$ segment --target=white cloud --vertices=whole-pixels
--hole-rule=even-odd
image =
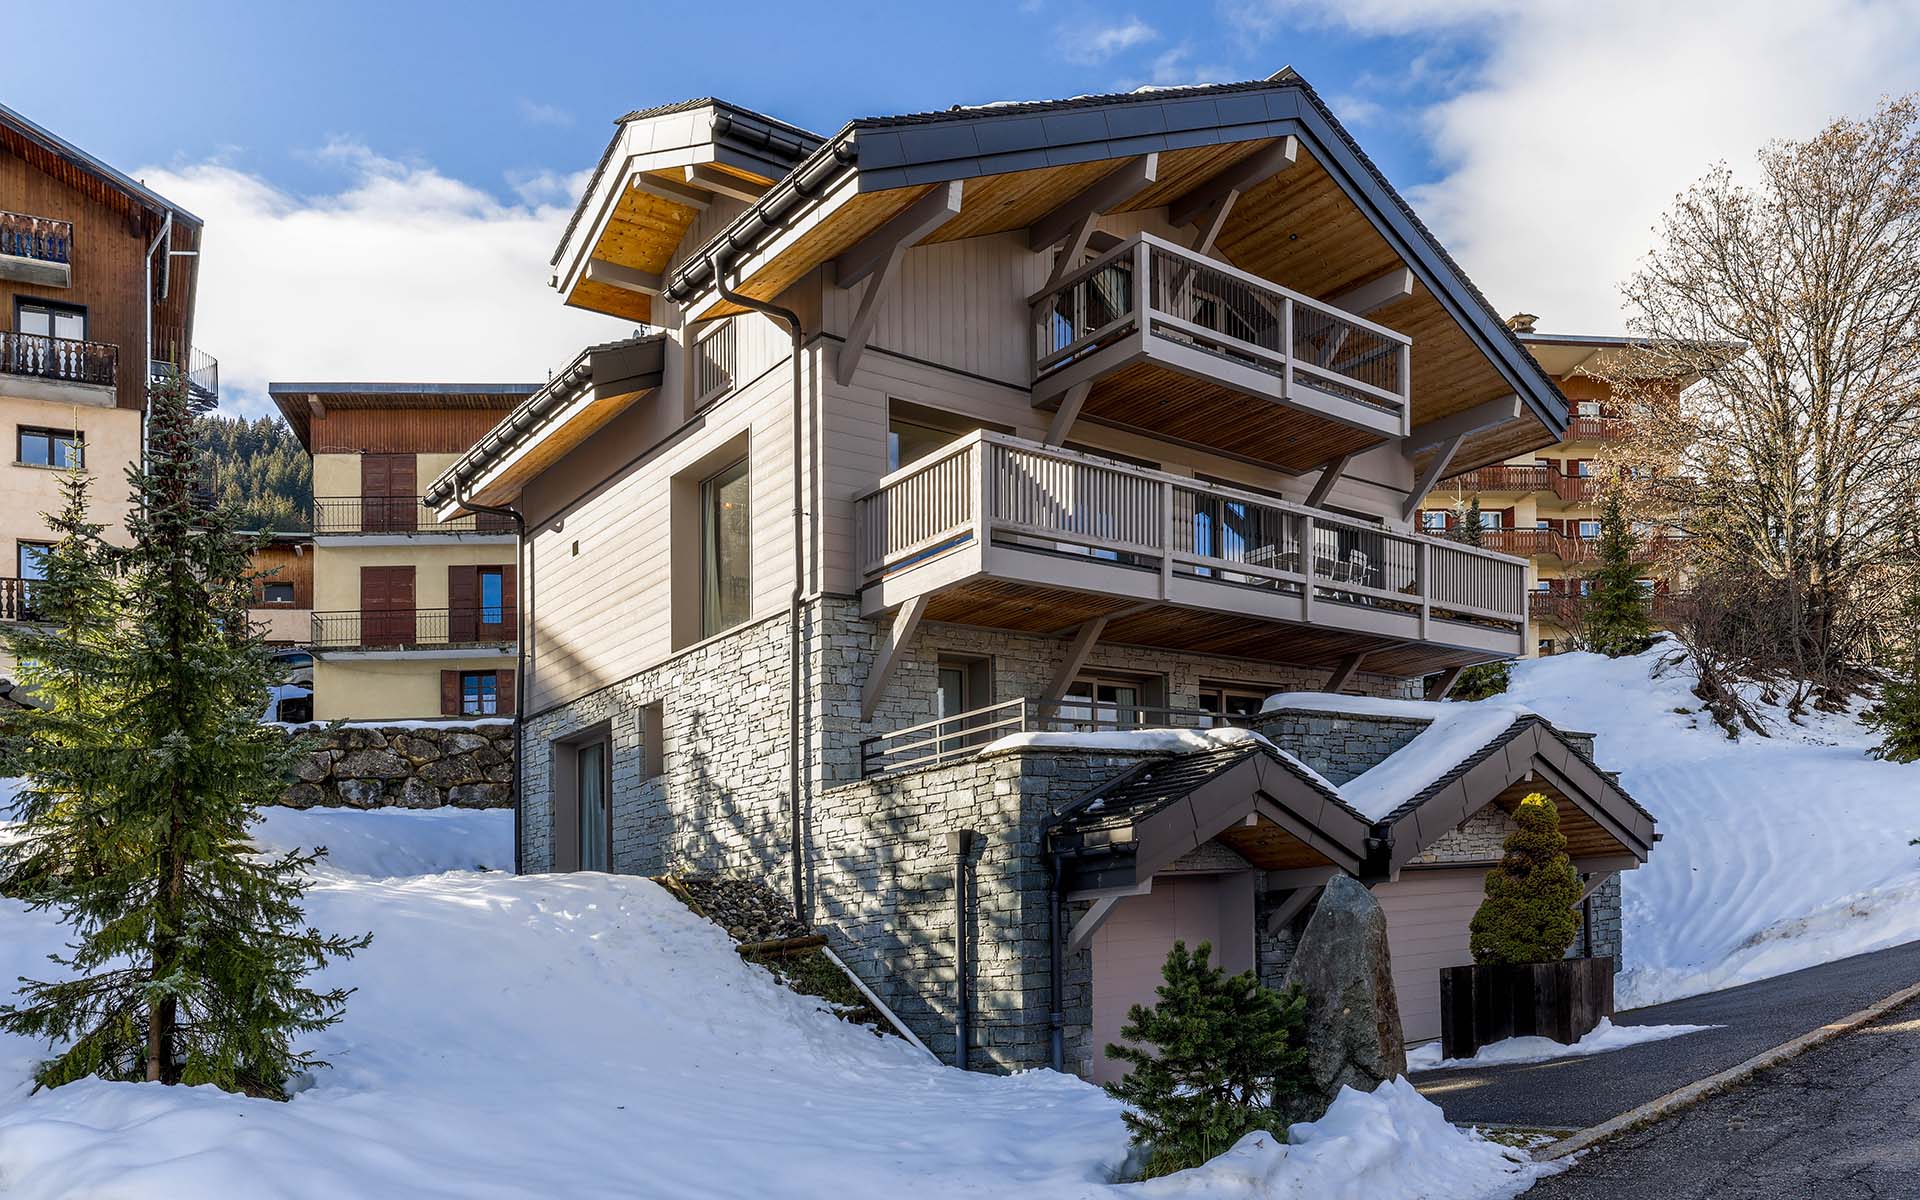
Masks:
[[[1231,81],[1240,78],[1240,73],[1228,63],[1196,63],[1194,47],[1189,43],[1184,42],[1160,53],[1152,60],[1150,82],[1157,86],[1177,86]]]
[[[561,127],[572,126],[574,119],[572,113],[556,106],[534,101],[524,97],[517,102],[523,124],[534,126],[552,126]]]
[[[1121,23],[1089,30],[1073,24],[1063,28],[1060,35],[1064,42],[1063,52],[1070,61],[1085,65],[1104,63],[1118,54],[1155,40],[1158,36],[1157,31],[1137,17],[1130,17]]]
[[[513,182],[520,202],[508,203],[424,165],[397,163],[352,142],[335,142],[318,153],[345,173],[341,188],[324,195],[294,196],[253,175],[218,163],[137,172],[150,186],[206,220],[195,341],[221,361],[224,409],[255,414],[271,410],[264,391],[269,380],[542,381],[587,344],[630,333],[633,324],[567,307],[548,285],[549,261],[584,179],[531,172]]]
[[[1273,0],[1232,6],[1228,15],[1248,31],[1274,30],[1304,20],[1370,34],[1467,41],[1480,51],[1474,69],[1449,78],[1452,88],[1424,116],[1441,168],[1440,178],[1410,190],[1410,199],[1503,313],[1523,308],[1542,315],[1542,329],[1607,333],[1624,327],[1617,287],[1651,245],[1653,227],[1676,195],[1721,159],[1741,171],[1768,139],[1805,137],[1836,116],[1868,113],[1882,93],[1914,87],[1911,64],[1920,56],[1920,0],[1617,0],[1602,7],[1562,0]],[[1315,79],[1329,93],[1347,81]]]

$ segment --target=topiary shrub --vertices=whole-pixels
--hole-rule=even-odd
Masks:
[[[1129,1075],[1105,1089],[1129,1108],[1123,1118],[1135,1143],[1149,1150],[1142,1178],[1154,1178],[1204,1163],[1256,1129],[1285,1136],[1284,1106],[1309,1084],[1304,1043],[1305,995],[1297,985],[1281,993],[1261,986],[1251,970],[1232,976],[1209,964],[1211,945],[1203,942],[1189,954],[1183,941],[1175,943],[1163,967],[1164,983],[1157,988],[1158,1004],[1132,1006],[1122,1035],[1137,1045],[1108,1045],[1107,1055],[1129,1065]]]
[[[1518,828],[1505,839],[1503,860],[1486,875],[1485,898],[1472,919],[1470,948],[1476,962],[1484,965],[1546,963],[1562,959],[1578,933],[1579,919],[1575,906],[1580,898],[1580,883],[1567,852],[1567,840],[1560,830],[1557,807],[1537,791],[1523,798],[1512,814]]]

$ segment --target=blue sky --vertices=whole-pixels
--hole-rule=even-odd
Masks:
[[[726,3],[278,3],[176,0],[164,7],[77,2],[64,6],[47,54],[9,56],[0,98],[206,218],[197,342],[220,359],[228,409],[260,413],[269,380],[539,381],[588,342],[628,332],[626,324],[564,307],[547,285],[547,259],[620,113],[710,93],[829,135],[850,117],[1268,75],[1290,64],[1310,79],[1503,314],[1526,308],[1555,332],[1620,333],[1628,323],[1617,293],[1676,194],[1721,159],[1741,170],[1768,138],[1807,136],[1838,115],[1866,113],[1880,96],[1920,85],[1920,0],[1240,0],[1169,2],[1015,0],[939,5]]]

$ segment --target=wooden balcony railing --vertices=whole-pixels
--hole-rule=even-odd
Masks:
[[[0,331],[0,373],[77,383],[111,386],[116,382],[118,347],[110,344]]]
[[[354,650],[446,649],[451,647],[511,644],[516,636],[516,614],[512,606],[494,608],[347,610],[313,612],[311,619],[311,644],[315,649]]]
[[[1516,624],[1525,618],[1525,564],[1522,560],[1251,493],[983,431],[974,433],[883,479],[878,487],[856,498],[861,571],[868,580],[882,579],[967,542],[1082,556],[1088,563],[1160,573],[1159,595],[1170,596],[1178,579],[1235,584],[1304,596],[1310,622],[1315,598],[1417,613],[1421,632],[1431,616]]]
[[[1032,299],[1035,382],[1142,330],[1143,302],[1146,333],[1187,345],[1281,379],[1289,392],[1304,387],[1399,417],[1404,435],[1409,408],[1411,338],[1149,234],[1140,234],[1120,244]]]
[[[510,519],[494,514],[473,514],[444,521],[438,519],[434,510],[419,497],[342,496],[338,497],[317,497],[313,500],[312,529],[317,535],[389,534],[393,533],[430,535],[464,533],[511,534],[514,528]]]
[[[69,265],[73,239],[72,224],[68,221],[0,210],[0,255],[11,256],[64,265]]]
[[[1017,698],[863,739],[860,744],[860,768],[862,777],[943,764],[972,754],[1001,737],[1024,732],[1075,732],[1160,729],[1204,729],[1230,725],[1250,725],[1255,718],[1194,709],[1153,706],[1100,704],[1069,697],[1049,712],[1043,712],[1037,699]]]
[[[0,621],[31,621],[38,618],[32,607],[32,594],[39,580],[10,577],[0,577]]]
[[[1573,417],[1570,421],[1566,440],[1572,442],[1609,441],[1624,437],[1627,431],[1626,422],[1618,418],[1586,415]]]
[[[1504,464],[1478,468],[1452,477],[1449,482],[1468,492],[1491,493],[1510,493],[1550,492],[1563,501],[1571,503],[1589,501],[1595,497],[1594,479],[1590,476],[1568,475],[1554,468],[1543,465],[1520,465]]]

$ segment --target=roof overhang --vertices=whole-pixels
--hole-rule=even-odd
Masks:
[[[1519,339],[1547,373],[1557,379],[1578,375],[1603,375],[1619,367],[1625,353],[1638,347],[1657,348],[1653,343],[1628,336],[1521,333]],[[1678,389],[1689,387],[1701,377],[1700,363],[1725,363],[1747,349],[1743,342],[1730,341],[1660,343],[1685,348],[1683,357],[1691,361],[1688,369],[1671,377],[1670,382]]]
[[[506,410],[538,391],[541,385],[526,383],[327,382],[269,382],[268,394],[302,444],[311,453],[312,418],[329,410],[484,409]]]

